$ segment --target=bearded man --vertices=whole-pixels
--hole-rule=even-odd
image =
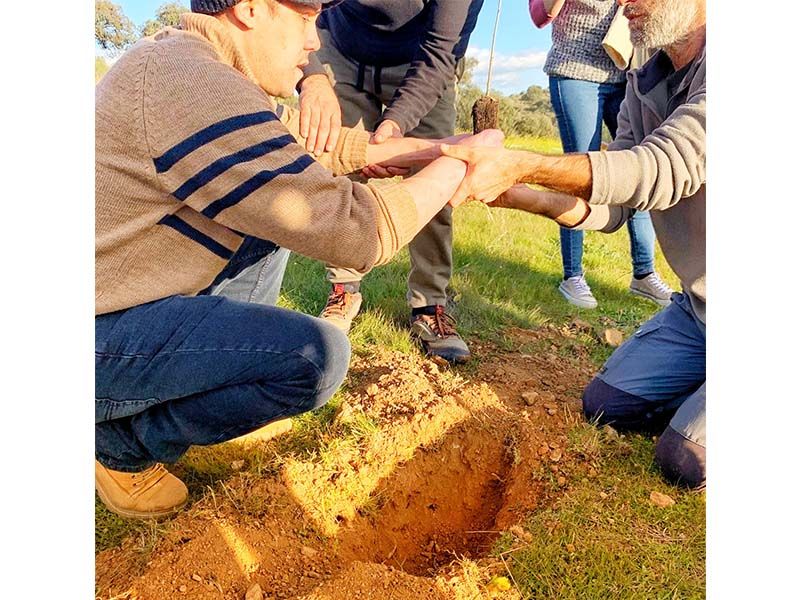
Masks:
[[[613,232],[623,225],[635,210],[649,210],[663,254],[682,283],[682,292],[674,294],[672,303],[637,330],[610,358],[583,394],[583,408],[587,418],[628,430],[663,431],[656,447],[656,459],[666,476],[696,488],[705,487],[706,294],[705,273],[706,92],[705,9],[703,0],[619,0],[629,21],[632,41],[637,48],[659,49],[642,68],[628,73],[626,95],[619,112],[617,137],[605,151],[546,157],[532,152],[491,149],[443,147],[444,154],[467,161],[469,170],[455,198],[474,198],[498,207],[513,208],[547,216],[565,227]],[[521,183],[535,183],[555,191],[534,191]]]

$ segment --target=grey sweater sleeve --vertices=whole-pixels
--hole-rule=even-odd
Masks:
[[[584,221],[577,226],[569,228],[576,230],[593,230],[600,231],[604,233],[612,233],[618,230],[632,215],[636,211],[624,206],[593,205],[592,204],[590,213]]]
[[[704,83],[658,127],[637,145],[631,145],[632,138],[625,100],[620,112],[618,137],[606,152],[590,152],[589,157],[592,169],[593,187],[589,203],[623,205],[640,210],[665,210],[684,198],[695,194],[706,181],[705,148],[706,95]]]
[[[401,85],[394,95],[383,115],[382,120],[390,119],[398,123],[404,135],[414,129],[423,117],[427,115],[442,95],[448,82],[455,78],[456,46],[464,47],[475,25],[477,14],[484,0],[431,0],[432,5],[428,26],[417,53],[409,68]]]

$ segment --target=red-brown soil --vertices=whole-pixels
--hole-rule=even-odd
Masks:
[[[137,539],[129,539],[119,548],[98,553],[96,560],[97,598],[153,600],[184,598],[241,600],[257,582],[266,598],[295,598],[303,600],[397,599],[468,599],[496,597],[483,586],[492,575],[506,575],[503,563],[489,555],[493,542],[531,512],[552,503],[567,484],[570,472],[583,467],[582,458],[571,454],[566,433],[578,418],[580,393],[595,369],[579,344],[571,343],[575,333],[546,329],[508,331],[510,352],[488,343],[471,344],[480,364],[461,373],[417,356],[388,353],[353,358],[349,390],[336,417],[336,425],[370,422],[376,425],[351,442],[327,448],[323,454],[285,460],[277,474],[259,476],[250,468],[212,485],[212,490],[174,519],[162,525],[166,531],[146,553]],[[513,588],[503,598],[518,597]]]

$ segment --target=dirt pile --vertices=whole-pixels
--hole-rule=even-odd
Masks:
[[[121,548],[100,553],[96,560],[98,597],[150,600],[166,598],[241,598],[257,582],[267,598],[298,598],[304,600],[342,600],[354,598],[451,599],[493,597],[482,585],[494,574],[505,574],[502,563],[489,555],[494,542],[532,510],[549,504],[557,496],[580,457],[570,456],[566,432],[575,418],[579,394],[593,370],[586,357],[560,359],[556,353],[530,350],[563,343],[563,338],[552,330],[516,330],[510,335],[514,346],[529,350],[506,352],[488,344],[473,344],[473,351],[482,358],[476,372],[462,375],[419,357],[389,353],[353,359],[348,392],[333,423],[353,434],[313,455],[286,459],[277,475],[262,476],[248,469],[214,485],[184,513],[162,526],[166,530],[153,548],[143,549],[137,540],[128,540]],[[503,598],[515,598],[513,588]]]

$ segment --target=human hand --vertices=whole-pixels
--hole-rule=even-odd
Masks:
[[[391,138],[398,138],[403,136],[400,126],[395,121],[388,119],[380,123],[380,124],[373,134],[370,140],[370,143],[378,144],[382,143]]]
[[[306,151],[318,156],[325,151],[331,151],[336,148],[341,128],[341,110],[338,100],[327,76],[322,74],[308,76],[301,85],[299,102],[300,112],[300,135],[306,139]]]
[[[442,144],[441,149],[442,155],[463,160],[468,166],[467,173],[452,199],[451,204],[456,206],[468,200],[478,200],[488,203],[493,201],[500,195],[518,182],[517,169],[519,152],[505,149],[500,147],[482,147],[476,146],[472,143],[459,143],[458,145]]]
[[[443,140],[424,140],[413,138],[395,138],[380,145],[372,144],[368,145],[368,155],[373,161],[361,170],[362,175],[369,178],[381,178],[407,175],[412,169],[424,167],[434,160],[441,157],[440,147],[442,143],[484,146],[503,146],[504,134],[499,130],[486,130],[476,135],[463,134],[449,137]],[[379,159],[376,155],[381,155]]]
[[[363,168],[361,172],[364,177],[369,178],[388,178],[396,176],[406,176],[410,171],[410,167],[386,166],[379,164],[372,164]]]

